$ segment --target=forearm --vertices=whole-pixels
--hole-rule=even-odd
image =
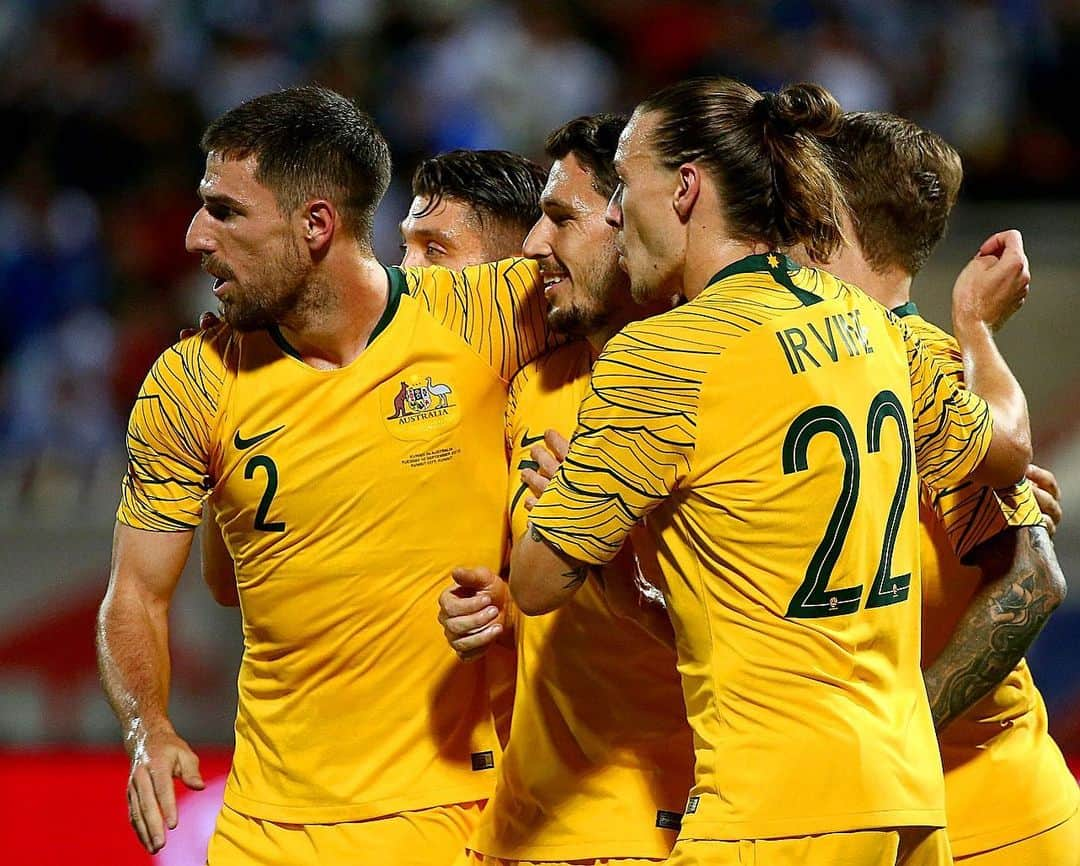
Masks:
[[[168,605],[156,599],[134,591],[112,587],[104,600],[98,618],[97,641],[100,674],[105,693],[122,727],[125,745],[130,753],[138,748],[138,740],[147,730],[171,729],[167,714],[170,673],[168,645]]]
[[[961,317],[953,323],[962,352],[966,385],[971,391],[977,394],[989,405],[993,418],[993,437],[987,454],[972,478],[990,487],[1004,487],[1021,479],[1032,457],[1030,425],[1025,395],[1015,377],[997,347],[991,328],[983,323],[965,323]]]
[[[943,651],[923,673],[935,727],[939,732],[996,687],[1021,660],[1050,615],[1064,597],[1065,583],[1048,537],[1043,527],[1025,527],[1003,533],[979,549],[980,564],[991,577],[971,603]]]

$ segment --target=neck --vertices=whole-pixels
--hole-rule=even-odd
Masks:
[[[348,254],[338,256],[331,261],[332,252],[321,264],[313,280],[319,302],[279,322],[280,331],[307,364],[320,369],[333,369],[346,366],[362,353],[387,307],[389,288],[385,270],[371,254],[351,249]]]
[[[844,257],[845,261],[835,263],[836,267],[827,264],[826,269],[845,282],[855,285],[888,309],[893,309],[910,301],[911,274],[895,268],[889,268],[884,272],[874,270],[862,257]]]
[[[683,274],[683,293],[687,300],[692,300],[704,290],[713,276],[729,265],[750,255],[763,253],[769,250],[768,245],[751,243],[724,238],[704,232],[691,231]],[[694,237],[699,239],[695,244]]]
[[[598,355],[609,340],[629,323],[653,316],[671,309],[672,301],[656,302],[642,306],[633,301],[629,291],[628,280],[617,296],[619,300],[605,323],[585,337]]]
[[[860,280],[844,280],[853,283],[881,304],[890,310],[907,303],[910,299],[911,275],[896,271],[891,271],[887,274],[879,274],[868,269],[866,273],[860,276]]]
[[[858,287],[888,309],[893,309],[910,301],[912,274],[895,267],[889,267],[883,271],[874,269],[866,260],[857,245],[853,244],[842,248],[826,266],[816,265],[812,262],[802,262],[814,266],[822,267],[843,281]]]

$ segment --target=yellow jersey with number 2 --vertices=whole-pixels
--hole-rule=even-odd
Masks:
[[[492,792],[497,754],[483,665],[463,665],[449,652],[434,613],[451,569],[464,561],[499,569],[506,556],[504,413],[508,382],[522,365],[548,347],[535,264],[514,259],[464,270],[388,268],[389,303],[365,351],[345,368],[321,371],[305,364],[277,331],[238,333],[225,327],[182,341],[164,353],[150,371],[132,414],[128,434],[129,464],[118,520],[152,532],[194,528],[207,495],[236,569],[244,629],[234,760],[224,802],[239,813],[272,821],[311,824],[361,820],[403,811],[484,799]]]

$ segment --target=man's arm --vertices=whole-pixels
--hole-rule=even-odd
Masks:
[[[108,588],[98,616],[97,643],[100,674],[106,695],[122,727],[125,747],[132,762],[127,793],[130,821],[145,849],[154,854],[165,845],[165,827],[174,828],[178,819],[172,778],[178,777],[190,788],[203,789],[196,755],[172,728],[167,712],[170,677],[168,634],[168,608],[192,544],[193,531],[157,532],[141,530],[117,523],[114,534],[113,557]]]
[[[235,607],[240,605],[234,564],[226,547],[220,528],[212,518],[208,508],[200,529],[200,548],[202,572],[203,579],[216,602],[221,605]]]
[[[510,588],[513,599],[523,614],[531,616],[547,613],[565,604],[592,574],[595,578],[600,574],[597,566],[581,562],[563,553],[546,541],[530,522],[527,530],[514,546],[511,561],[511,575]]]
[[[1028,293],[1030,274],[1020,232],[1011,230],[991,235],[957,278],[953,293],[953,325],[963,356],[965,380],[969,389],[980,396],[989,406],[993,417],[993,435],[985,457],[971,477],[977,483],[992,487],[1003,487],[1020,480],[1031,460],[1032,450],[1027,404],[1023,391],[997,348],[993,335],[1023,305]]]
[[[940,731],[998,685],[1020,661],[1052,612],[1065,597],[1066,584],[1048,535],[1043,527],[1026,526],[1006,530],[980,546],[974,553],[975,561],[985,574],[985,585],[972,601],[945,648],[923,673],[936,729]]]

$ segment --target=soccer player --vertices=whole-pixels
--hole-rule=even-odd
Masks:
[[[400,225],[404,267],[435,265],[456,269],[520,255],[522,241],[540,215],[539,198],[548,173],[535,162],[512,152],[496,150],[454,150],[426,159],[415,170],[412,180],[413,199],[407,215]]]
[[[548,173],[540,166],[522,155],[500,150],[455,150],[428,158],[418,166],[412,177],[413,202],[400,226],[402,237],[403,267],[441,266],[456,270],[475,265],[520,256],[523,240],[540,215],[539,199]],[[217,602],[227,605],[239,605],[234,568],[215,523],[204,520],[201,554],[203,577]],[[504,746],[508,736],[512,705],[515,660],[512,649],[497,648],[488,656],[487,667],[493,712],[500,741]],[[217,323],[216,317],[210,317],[205,324]]]
[[[955,861],[970,866],[1080,865],[1080,789],[1047,730],[1046,708],[1022,655],[1064,595],[1065,584],[1028,484],[999,493],[968,483],[935,495],[923,485],[920,495],[923,626],[923,664],[944,765],[948,829]],[[843,118],[838,134],[826,140],[854,219],[846,229],[848,243],[826,266],[839,278],[854,283],[891,309],[961,377],[963,373],[955,340],[920,316],[910,296],[912,281],[943,234],[963,177],[959,154],[941,138],[903,118],[881,113],[850,113]],[[966,270],[982,268],[977,259]]]
[[[500,150],[454,150],[425,159],[416,169],[412,179],[413,198],[408,213],[401,223],[403,267],[443,266],[457,271],[469,266],[520,256],[523,240],[540,215],[539,198],[548,174],[540,165],[521,155]],[[229,606],[239,605],[232,564],[220,540],[220,534],[207,525],[202,548],[203,575],[217,602]],[[216,316],[205,312],[199,326],[203,329],[220,323]],[[197,334],[197,329],[181,331],[181,337]]]
[[[622,330],[597,360],[568,455],[531,514],[529,533],[514,544],[511,568],[513,598],[526,615],[556,609],[616,555],[635,524],[644,516],[657,545],[696,751],[695,779],[672,864],[775,863],[936,864],[949,862],[940,764],[918,660],[917,541],[916,471],[939,488],[976,472],[986,484],[1009,484],[1021,477],[1031,455],[1022,394],[995,350],[986,324],[1000,325],[1027,291],[1020,278],[981,298],[959,285],[965,353],[987,367],[981,388],[994,407],[957,386],[897,319],[863,293],[819,270],[794,268],[779,249],[803,245],[816,261],[825,261],[840,243],[843,199],[816,135],[836,126],[841,110],[824,90],[805,84],[763,96],[744,84],[722,79],[700,79],[669,87],[640,104],[621,138],[615,162],[621,185],[609,208],[635,299],[658,299],[679,291],[688,303]]]
[[[518,676],[511,731],[494,792],[469,843],[471,864],[603,862],[626,865],[662,862],[670,852],[691,778],[692,746],[675,667],[674,653],[633,622],[615,618],[626,609],[593,583],[558,612],[540,619],[514,618],[506,606],[507,586],[496,575],[457,572],[464,585],[443,592],[441,616],[452,646],[466,658],[480,653],[498,636],[514,635],[518,653]],[[577,339],[524,367],[513,380],[507,415],[507,445],[512,455],[511,466],[527,472],[538,467],[529,454],[548,428],[571,430],[596,357],[608,339],[627,323],[671,305],[638,306],[630,296],[628,278],[618,266],[614,232],[603,216],[616,183],[612,161],[625,116],[595,115],[574,119],[550,134],[544,148],[553,162],[541,202],[544,213],[525,240],[524,254],[538,261],[549,306],[549,327]],[[514,478],[507,493],[514,536],[525,532],[528,489]]]
[[[463,665],[447,653],[431,610],[445,576],[466,550],[494,570],[504,561],[507,470],[501,430],[509,381],[522,365],[549,347],[536,265],[520,259],[464,270],[386,268],[372,256],[371,217],[388,184],[390,164],[386,143],[368,116],[333,91],[306,86],[258,97],[216,119],[203,136],[207,167],[199,189],[203,204],[188,229],[187,244],[214,277],[225,325],[174,345],[154,363],[131,416],[128,433],[129,464],[118,514],[110,583],[100,614],[98,640],[102,677],[133,762],[127,797],[133,825],[147,851],[159,850],[176,818],[172,777],[200,787],[196,757],[168,720],[168,607],[207,498],[236,567],[246,647],[240,671],[235,756],[208,863],[448,864],[458,855],[493,785],[498,748],[488,705],[483,668]],[[471,482],[464,502],[455,480]]]

